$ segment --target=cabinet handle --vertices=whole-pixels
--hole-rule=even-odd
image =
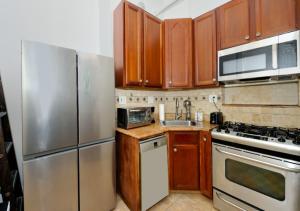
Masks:
[[[173,148],[173,151],[176,152],[177,152],[177,148]]]
[[[256,37],[258,37],[262,34],[260,32],[256,32]]]
[[[148,83],[150,81],[146,80],[145,79],[145,83]]]
[[[245,37],[246,40],[249,40],[250,38],[249,34],[248,36],[247,34]]]
[[[172,84],[172,81],[169,81],[169,84]]]
[[[206,136],[205,138],[204,136],[203,141],[206,142],[207,140]]]

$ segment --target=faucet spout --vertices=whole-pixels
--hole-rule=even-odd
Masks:
[[[182,111],[181,109],[181,114],[179,114],[179,101],[177,97],[175,100],[175,120],[179,120],[182,116]]]

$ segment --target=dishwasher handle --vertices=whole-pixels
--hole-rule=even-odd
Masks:
[[[156,137],[142,141],[141,143],[140,141],[140,151],[141,153],[144,152],[156,149],[157,148],[159,148],[167,145],[167,140],[166,136],[160,136]]]

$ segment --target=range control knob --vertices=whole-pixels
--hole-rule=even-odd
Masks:
[[[283,138],[282,136],[278,138],[278,141],[281,142],[285,142],[286,141],[284,137]]]
[[[221,126],[217,127],[217,132],[221,132],[221,127],[219,127]]]
[[[300,136],[297,136],[293,142],[293,144],[300,145]]]
[[[231,132],[230,131],[227,127],[225,130],[225,134],[226,132],[227,134]]]

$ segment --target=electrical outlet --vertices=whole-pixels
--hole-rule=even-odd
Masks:
[[[119,96],[119,104],[121,105],[125,105],[126,103],[126,96]]]
[[[148,104],[153,104],[154,102],[154,97],[152,96],[148,96]]]
[[[209,95],[209,102],[212,103],[214,102],[217,103],[218,99],[217,95]]]

